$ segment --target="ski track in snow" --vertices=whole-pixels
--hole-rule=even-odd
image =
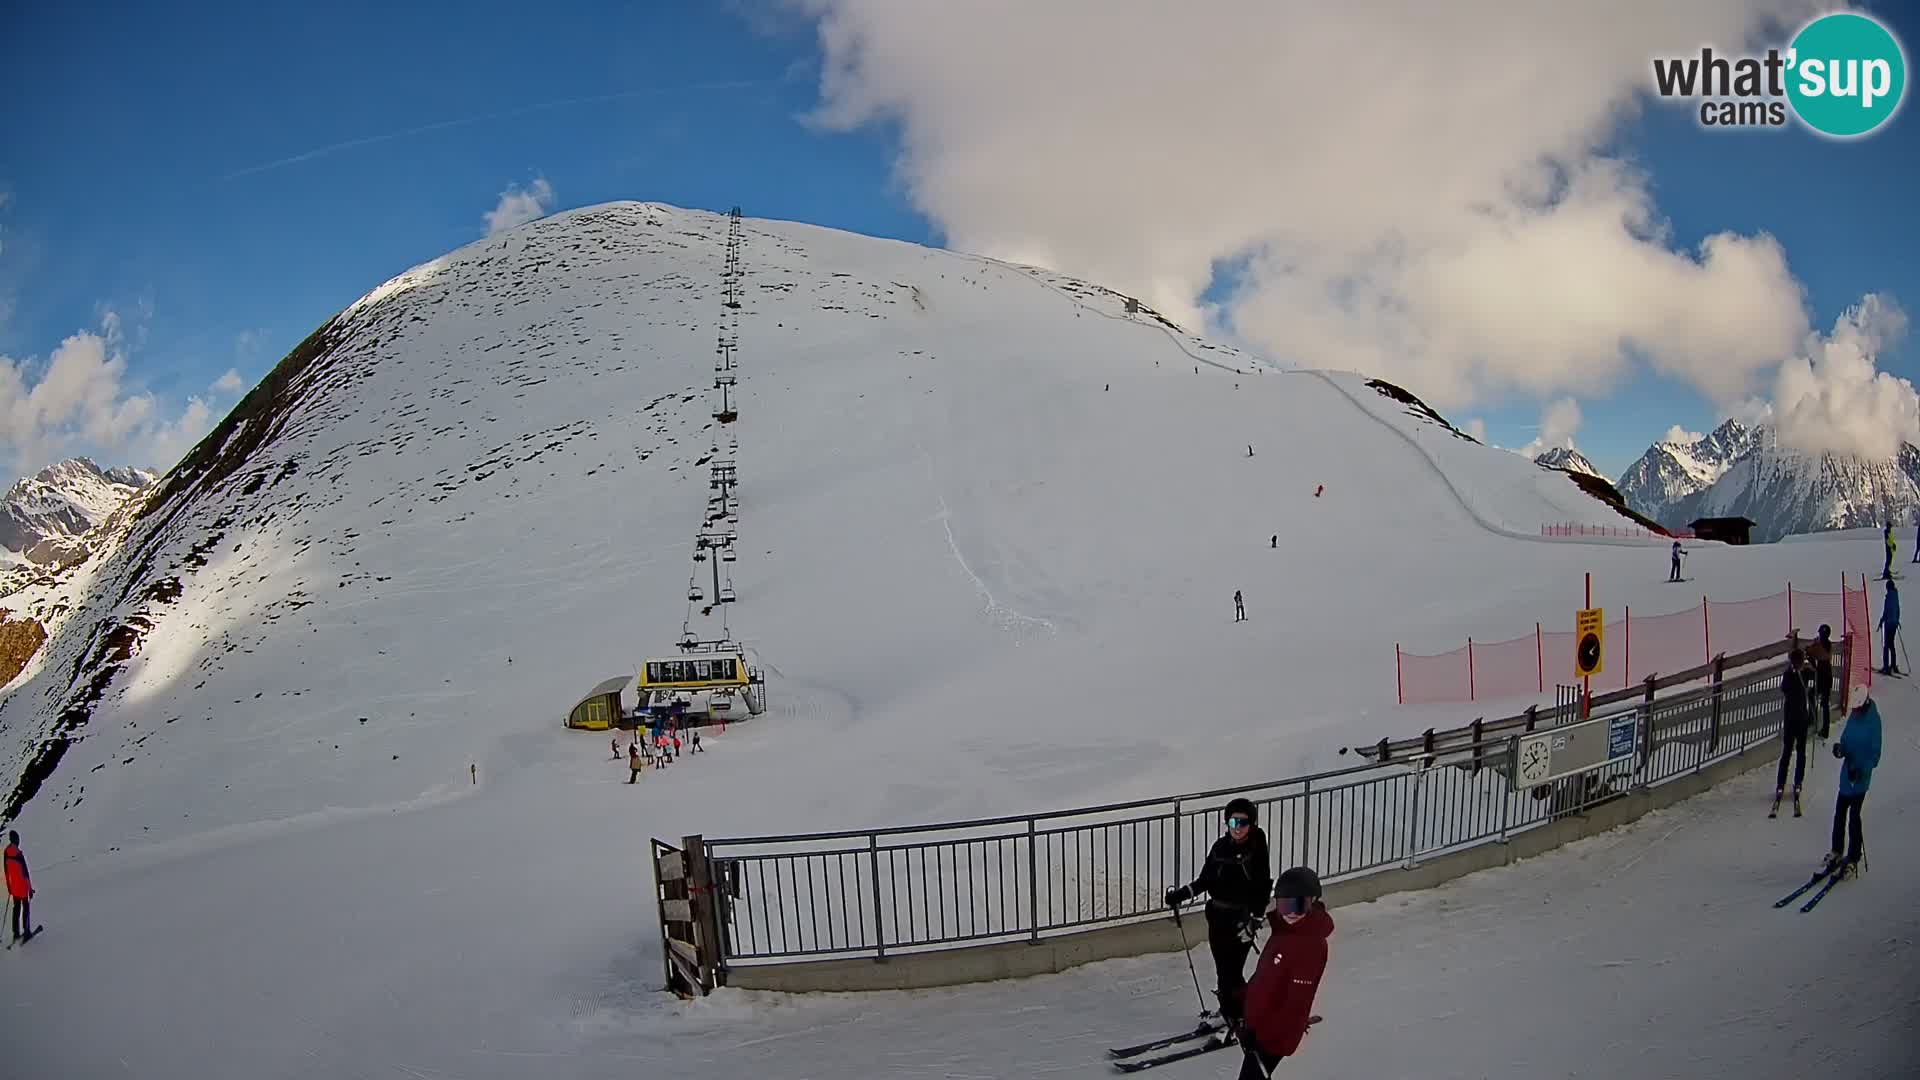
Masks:
[[[1055,627],[1046,619],[1029,616],[1001,604],[996,600],[992,590],[971,567],[952,530],[952,512],[938,484],[933,458],[921,440],[916,436],[915,442],[928,475],[929,486],[933,493],[938,507],[934,516],[940,523],[945,536],[947,548],[955,562],[984,599],[983,614],[997,617],[1002,628],[1017,631],[1021,625],[1034,625],[1042,628],[1048,633],[1055,633]]]

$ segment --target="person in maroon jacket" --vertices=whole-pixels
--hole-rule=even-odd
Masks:
[[[1321,883],[1313,870],[1304,866],[1288,869],[1277,880],[1268,916],[1273,931],[1244,994],[1245,1014],[1241,1037],[1244,1059],[1238,1080],[1268,1080],[1280,1060],[1296,1052],[1310,1023],[1313,1002],[1328,959],[1328,940],[1335,927],[1322,899]]]

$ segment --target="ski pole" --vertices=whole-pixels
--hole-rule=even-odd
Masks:
[[[1907,652],[1907,648],[1904,641],[1904,627],[1902,626],[1897,632],[1899,644],[1902,655],[1908,662],[1908,672],[1911,673],[1913,669],[1910,656]]]
[[[1200,1016],[1209,1015],[1205,1005],[1204,997],[1191,956],[1191,948],[1187,940],[1180,914],[1180,907],[1176,904],[1173,909],[1174,920],[1183,944],[1182,952],[1187,961],[1196,991],[1196,996],[1201,1006]]]

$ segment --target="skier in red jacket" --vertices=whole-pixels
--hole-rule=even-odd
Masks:
[[[1244,1058],[1239,1080],[1268,1080],[1279,1060],[1296,1052],[1309,1025],[1314,999],[1327,962],[1328,943],[1335,926],[1324,904],[1318,875],[1308,867],[1294,867],[1284,872],[1277,881],[1268,915],[1273,930],[1245,992],[1245,1018],[1241,1037]]]
[[[7,894],[12,902],[12,928],[14,941],[20,941],[31,936],[34,928],[30,912],[30,901],[34,893],[25,859],[20,849],[17,830],[8,833],[9,842],[4,851],[4,874]]]

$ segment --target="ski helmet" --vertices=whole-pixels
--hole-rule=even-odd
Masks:
[[[1313,869],[1303,866],[1296,866],[1283,872],[1277,880],[1274,895],[1281,899],[1317,900],[1322,897],[1322,888],[1317,874]]]
[[[1244,816],[1250,824],[1258,823],[1258,810],[1253,802],[1243,797],[1237,797],[1229,802],[1224,809],[1224,817],[1231,818],[1237,816]]]

